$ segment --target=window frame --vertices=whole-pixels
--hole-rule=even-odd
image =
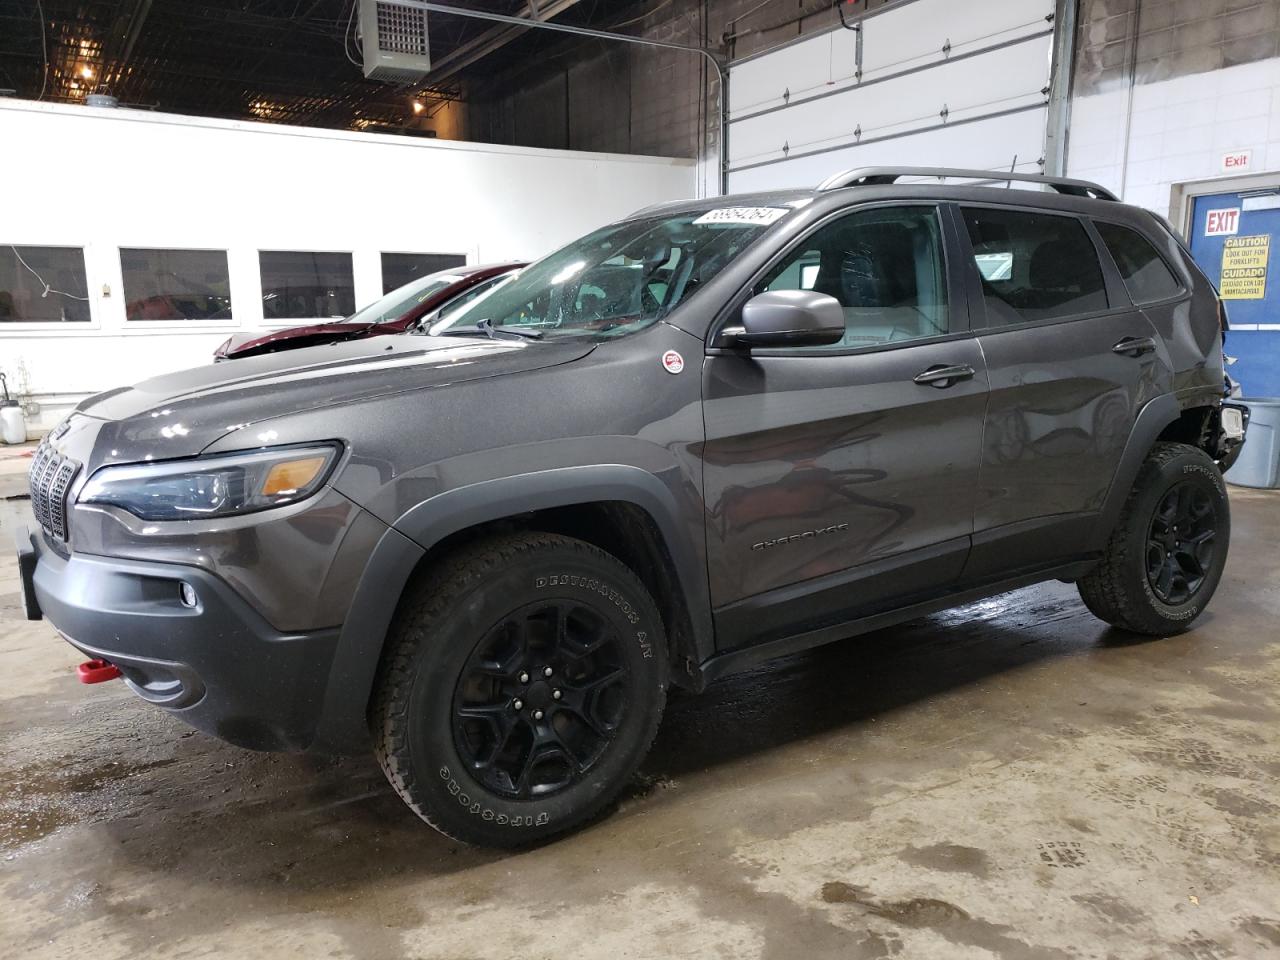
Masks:
[[[121,329],[127,331],[149,330],[166,332],[185,331],[197,333],[239,329],[246,325],[237,316],[237,301],[232,288],[232,257],[230,248],[213,246],[192,246],[172,247],[117,244],[115,248],[115,266],[119,280],[119,295],[118,306]],[[125,250],[153,250],[173,252],[207,252],[222,253],[227,265],[228,296],[230,303],[231,317],[215,319],[195,318],[146,320],[129,318],[127,308],[128,303],[125,287],[125,274],[122,257]]]
[[[1090,215],[1017,203],[998,203],[985,200],[969,201],[951,201],[960,245],[963,253],[960,259],[965,273],[969,304],[970,328],[977,334],[984,336],[1003,332],[1030,329],[1092,318],[1123,315],[1135,309],[1117,269],[1097,232],[1089,221]],[[1103,288],[1109,304],[1105,310],[1086,311],[1060,316],[1012,323],[988,324],[986,301],[981,275],[974,260],[975,254],[964,218],[964,209],[984,209],[1025,213],[1038,216],[1059,217],[1076,221],[1080,225],[1093,247],[1103,278]]]
[[[1166,255],[1154,241],[1141,230],[1132,225],[1113,218],[1091,215],[1088,219],[1091,232],[1096,234],[1096,243],[1105,253],[1107,259],[1119,278],[1130,303],[1137,308],[1175,304],[1191,297],[1191,289],[1183,270],[1169,261]],[[1100,232],[1095,225],[1099,222],[1128,230],[1145,240],[1165,266],[1178,284],[1179,290],[1170,296],[1156,299],[1139,301],[1132,295],[1120,269]]]
[[[267,318],[264,306],[265,286],[263,282],[262,253],[344,254],[350,258],[351,268],[351,287],[354,306],[353,312],[361,309],[356,278],[356,251],[352,249],[303,249],[274,247],[264,248],[254,248],[256,264],[257,294],[257,313],[260,325],[269,330],[288,329],[293,327],[310,326],[340,320],[351,314],[345,314],[340,317],[305,317]],[[379,281],[381,264],[379,259]]]
[[[79,250],[88,294],[89,321],[85,322],[72,322],[37,320],[17,320],[0,322],[0,336],[24,336],[32,334],[61,333],[68,335],[102,330],[99,301],[95,296],[90,278],[90,243],[33,243],[4,241],[0,247],[40,247],[54,249]]]
[[[854,203],[830,211],[785,244],[766,261],[737,292],[720,312],[708,328],[706,356],[794,357],[828,357],[855,356],[967,338],[973,333],[962,261],[958,255],[957,223],[947,201],[933,199],[899,198]],[[855,347],[750,347],[718,345],[724,327],[739,325],[742,308],[766,276],[788,257],[800,251],[816,233],[842,218],[878,208],[920,207],[932,209],[937,217],[947,296],[949,329],[947,334]]]
[[[385,288],[386,284],[386,266],[383,258],[388,255],[395,256],[428,257],[456,257],[461,258],[461,263],[431,271],[429,273],[439,272],[446,269],[453,270],[467,267],[472,265],[471,257],[468,253],[452,252],[439,252],[396,250],[378,250],[379,285]],[[390,290],[384,289],[381,295],[385,296]],[[342,252],[340,251],[316,251],[320,252]],[[405,284],[400,284],[392,290]],[[357,306],[357,310],[362,308]]]

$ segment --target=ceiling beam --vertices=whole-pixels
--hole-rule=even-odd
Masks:
[[[451,77],[466,67],[504,46],[524,33],[527,28],[502,25],[487,30],[435,61],[425,81],[435,83]],[[533,21],[544,21],[559,15],[577,4],[581,0],[552,0],[537,8],[536,17],[533,12],[535,4],[530,0],[529,8],[515,15],[515,19],[525,19]]]
[[[102,48],[100,83],[109,83],[121,79],[152,7],[152,0],[134,0],[134,2],[122,4],[113,20]]]

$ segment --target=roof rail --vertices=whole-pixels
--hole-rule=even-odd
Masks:
[[[819,184],[817,190],[822,191],[858,186],[891,184],[903,177],[916,177],[946,179],[953,178],[977,180],[984,184],[996,184],[1017,181],[1049,186],[1061,194],[1112,201],[1119,201],[1113,193],[1098,184],[1088,181],[1032,174],[955,168],[931,167],[864,167],[849,170],[830,176]]]

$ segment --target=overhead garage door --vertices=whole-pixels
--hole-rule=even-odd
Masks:
[[[864,165],[935,165],[1010,169],[1038,172],[1044,145],[1052,40],[1053,0],[989,0],[967,5],[951,0],[907,0],[864,17],[861,32],[838,28],[730,65],[729,188],[731,192],[814,185],[833,172]]]

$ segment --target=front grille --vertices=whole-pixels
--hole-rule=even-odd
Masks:
[[[80,465],[74,461],[59,454],[47,443],[42,443],[36,451],[29,474],[31,502],[35,518],[45,532],[60,541],[67,541],[67,497],[69,489]]]

